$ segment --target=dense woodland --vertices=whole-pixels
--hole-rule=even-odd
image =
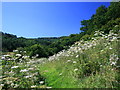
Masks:
[[[108,8],[102,5],[102,6],[97,9],[95,14],[91,16],[92,17],[88,20],[85,20],[81,21],[82,28],[81,26],[80,30],[83,31],[79,34],[72,34],[69,36],[56,37],[44,38],[40,38],[30,39],[22,37],[18,37],[15,35],[10,34],[1,32],[2,34],[2,51],[5,52],[10,52],[16,49],[20,51],[24,50],[28,52],[26,53],[31,56],[35,56],[36,54],[40,55],[37,57],[47,57],[52,55],[64,49],[68,49],[73,43],[82,39],[86,40],[90,40],[91,39],[93,35],[96,30],[101,31],[105,31],[103,32],[108,33],[111,29],[115,32],[117,33],[120,28],[120,2],[111,2],[110,6]],[[115,27],[113,26],[118,25]]]

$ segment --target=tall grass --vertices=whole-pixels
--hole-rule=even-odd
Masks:
[[[120,70],[119,72],[120,66],[120,56],[119,49],[120,43],[119,38],[119,34],[114,34],[111,30],[110,33],[107,35],[102,32],[96,32],[94,36],[89,41],[81,40],[72,45],[68,50],[64,50],[48,58],[40,58],[32,57],[32,59],[25,55],[25,51],[18,53],[17,49],[16,51],[11,53],[7,53],[7,55],[2,55],[1,60],[2,58],[2,75],[0,79],[0,81],[2,81],[1,87],[6,88],[120,88],[120,78]]]
[[[46,78],[47,85],[52,87],[55,88],[117,88],[119,85],[119,81],[118,79],[120,78],[119,73],[119,64],[120,66],[119,59],[119,41],[116,37],[118,37],[111,32],[109,35],[106,35],[102,34],[102,36],[97,35],[99,36],[93,38],[93,40],[88,41],[76,42],[68,51],[62,52],[61,52],[60,56],[59,54],[53,57],[56,58],[52,60],[44,64],[43,64],[39,67],[40,69],[41,74]]]

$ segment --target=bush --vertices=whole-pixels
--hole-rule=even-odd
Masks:
[[[82,39],[86,41],[91,39],[91,36],[87,34],[85,35],[80,39]]]
[[[36,45],[33,45],[27,48],[28,54],[30,57],[38,55],[38,57],[46,57],[47,55],[47,53],[44,47],[38,44],[34,44]]]

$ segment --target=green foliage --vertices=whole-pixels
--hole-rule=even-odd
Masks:
[[[79,28],[83,31],[84,31],[88,30],[89,22],[91,21],[87,20],[83,20],[82,22],[81,20],[81,25],[85,27],[83,27]]]
[[[107,11],[106,16],[108,20],[115,19],[120,17],[120,11],[119,13],[120,7],[120,2],[111,2],[111,4],[108,8]]]
[[[48,61],[40,66],[39,66],[41,74],[46,78],[47,86],[49,86],[55,88],[118,88],[120,84],[119,83],[119,77],[120,77],[119,73],[119,69],[117,69],[117,65],[112,65],[112,61],[113,62],[117,60],[120,61],[116,58],[119,56],[119,50],[118,52],[119,45],[119,41],[116,39],[112,40],[107,38],[107,39],[100,36],[98,36],[94,38],[94,40],[85,41],[83,40],[80,45],[80,43],[79,41],[77,45],[72,45],[71,49],[70,49],[67,51],[63,52],[63,54],[58,55],[54,56],[55,58],[51,60],[53,61]],[[91,46],[92,44],[93,46],[89,48],[85,49],[87,47]],[[81,46],[83,49],[78,50]],[[94,43],[96,45],[93,45]],[[78,49],[76,51],[76,48]],[[93,44],[91,43],[94,42]],[[68,56],[65,55],[67,54]]]
[[[85,35],[80,39],[82,39],[86,41],[91,39],[91,36],[87,34]]]
[[[38,54],[39,56],[37,57],[46,57],[47,55],[47,53],[44,47],[38,44],[34,44],[36,45],[33,45],[27,48],[26,51],[27,49],[28,54],[30,57],[35,56]]]
[[[15,59],[19,57],[15,56],[19,53],[15,54],[15,53],[9,56],[13,58],[8,58],[8,57],[4,60],[2,60],[2,74],[3,78],[2,79],[2,84],[1,84],[2,86],[3,83],[2,89],[15,88],[34,88],[32,87],[33,85],[35,89],[37,87],[41,87],[45,88],[46,86],[42,84],[38,83],[41,81],[45,81],[45,77],[44,79],[39,72],[39,71],[36,67],[37,64],[39,64],[37,61],[35,65],[33,65],[35,64],[30,62],[34,60],[31,60],[33,59],[27,58],[25,60],[22,58],[18,58],[23,61],[19,62],[16,62],[17,59]],[[0,79],[1,81],[1,77]],[[0,85],[0,89],[1,87]],[[8,60],[9,59],[11,60]],[[28,62],[30,63],[27,63]]]
[[[104,6],[103,5],[97,9],[95,14],[88,20],[85,20],[81,21],[82,28],[81,26],[80,30],[85,31],[85,33],[90,35],[90,34],[94,33],[94,31],[98,30],[102,30],[106,32],[104,33],[107,33],[114,28],[115,25],[119,25],[120,11],[119,13],[120,7],[120,2],[111,2],[111,5],[107,8]]]
[[[100,30],[105,32],[106,33],[107,33],[111,30],[115,30],[113,31],[117,33],[119,31],[120,27],[120,23],[118,22],[120,22],[120,18],[118,18],[114,20],[110,20],[107,24],[103,25],[101,29]]]

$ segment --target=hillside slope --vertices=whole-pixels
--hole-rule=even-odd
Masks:
[[[2,55],[1,60],[2,58],[2,75],[0,79],[2,82],[0,85],[1,86],[5,89],[6,88],[120,88],[120,70],[120,52],[119,54],[120,46],[120,36],[120,30],[117,35],[111,30],[108,35],[103,33],[105,32],[96,31],[94,35],[91,40],[87,41],[81,40],[72,45],[68,50],[64,50],[48,58],[40,58],[32,57],[32,59],[25,55],[26,51],[21,52],[23,51],[14,50],[14,52],[8,53],[6,54],[8,55]]]
[[[55,55],[48,58],[48,62],[47,60],[45,64],[39,65],[41,75],[42,75],[46,78],[46,82],[48,86],[55,88],[113,88],[118,87],[120,83],[119,80],[120,76],[118,76],[119,71],[120,67],[120,62],[119,55],[120,57],[119,48],[120,44],[118,38],[119,40],[118,34],[111,33],[113,32],[111,30],[108,35],[104,35],[104,33],[102,32],[96,31],[92,40],[88,41],[81,41],[77,42],[73,45],[66,51],[64,50]]]

